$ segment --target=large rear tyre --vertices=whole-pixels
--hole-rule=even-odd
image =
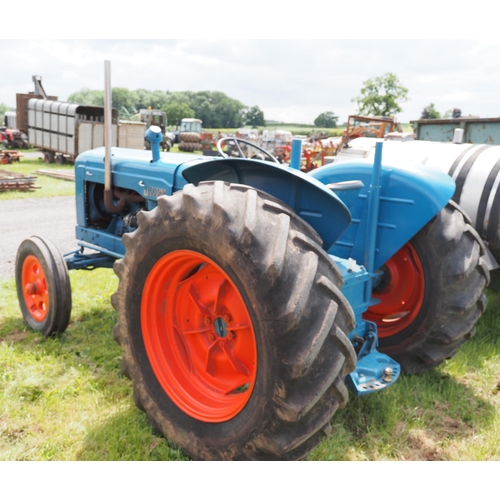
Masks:
[[[56,333],[63,333],[69,324],[72,303],[70,282],[66,263],[63,256],[54,244],[49,240],[34,236],[23,241],[20,246],[16,257],[15,270],[17,294],[20,306],[24,319],[30,328],[39,331],[46,337]]]
[[[483,259],[484,251],[483,245],[478,235],[455,203],[451,202],[383,266],[380,282],[374,289],[374,297],[382,301],[378,305],[370,307],[363,318],[377,323],[379,334],[379,349],[400,363],[406,373],[417,373],[437,366],[454,355],[460,346],[475,333],[475,324],[486,309],[486,299],[483,290],[489,280],[489,272]]]
[[[215,460],[299,459],[304,457],[330,429],[330,421],[337,408],[344,406],[349,397],[343,380],[355,365],[355,353],[346,335],[355,325],[352,309],[339,290],[342,280],[339,271],[320,245],[321,241],[313,229],[288,208],[267,194],[245,186],[216,182],[185,186],[182,192],[160,197],[154,211],[139,213],[137,230],[124,236],[125,258],[114,265],[120,284],[111,301],[119,319],[114,334],[123,351],[122,370],[133,382],[135,403],[149,416],[155,428],[194,459]]]
[[[179,142],[192,143],[196,143],[200,142],[201,138],[200,134],[195,132],[183,132],[179,134]]]
[[[195,143],[187,142],[182,142],[184,141],[180,142],[178,147],[179,151],[187,152],[191,152],[195,151]]]

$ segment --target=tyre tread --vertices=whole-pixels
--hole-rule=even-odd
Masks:
[[[344,381],[346,375],[355,367],[356,354],[346,335],[347,329],[354,324],[352,309],[340,291],[341,283],[340,272],[320,246],[322,241],[311,227],[286,207],[272,200],[270,196],[258,190],[217,181],[196,186],[188,185],[171,197],[160,197],[157,209],[138,226],[136,239],[131,239],[122,263],[115,265],[120,281],[112,303],[117,312],[118,320],[114,335],[122,347],[124,364],[133,384],[136,403],[169,440],[175,442],[190,455],[202,459],[265,459],[303,459],[324,434],[336,409],[346,404],[348,396]],[[157,224],[164,230],[185,223],[188,215],[220,234],[220,222],[224,223],[224,236],[230,247],[235,246],[239,249],[235,259],[252,258],[255,275],[265,306],[261,313],[276,333],[269,341],[273,343],[273,351],[280,364],[276,369],[279,378],[273,383],[273,396],[268,403],[267,418],[245,441],[220,449],[205,447],[173,429],[166,416],[162,415],[143,378],[140,365],[131,346],[133,334],[127,324],[128,294],[138,263],[156,233]],[[272,309],[282,311],[274,319],[267,316]],[[313,316],[311,311],[323,311],[321,317]]]

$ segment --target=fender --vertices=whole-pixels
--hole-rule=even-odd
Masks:
[[[235,158],[219,159],[208,159],[198,158],[182,164],[177,168],[174,178],[174,191],[181,189],[187,183],[192,183],[196,185],[203,181],[222,180],[227,182],[247,185],[266,192],[282,201],[286,204],[317,231],[323,241],[323,246],[325,250],[331,247],[334,243],[347,229],[351,223],[351,215],[349,210],[339,197],[322,183],[303,172],[277,164],[260,160]]]
[[[393,165],[383,162],[382,167],[381,194],[376,242],[375,269],[379,268],[421,229],[448,203],[455,191],[455,183],[449,176],[427,166],[406,164]],[[367,232],[366,221],[368,193],[372,179],[373,162],[360,160],[352,163],[327,166],[310,172],[310,176],[326,184],[360,179],[364,185],[357,199],[351,207],[352,224],[339,240],[326,251],[345,259],[352,258],[364,264],[365,241]]]

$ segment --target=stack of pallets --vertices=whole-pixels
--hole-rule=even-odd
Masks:
[[[17,190],[22,191],[33,191],[40,188],[38,186],[34,186],[35,180],[38,178],[35,176],[31,176],[5,170],[0,169],[0,192]]]

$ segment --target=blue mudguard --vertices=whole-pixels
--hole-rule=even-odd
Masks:
[[[429,167],[410,165],[394,165],[382,164],[380,207],[377,233],[374,269],[378,269],[436,215],[450,201],[455,189],[455,183],[449,176]],[[309,173],[312,177],[326,184],[356,180],[361,180],[364,185],[358,198],[351,207],[352,223],[348,230],[326,251],[343,259],[353,258],[359,263],[364,263],[364,255],[366,234],[367,196],[372,179],[373,162],[360,161],[353,163],[326,166]]]
[[[180,166],[176,173],[175,188],[179,189],[187,182],[197,184],[202,181],[221,180],[232,183],[243,184],[262,190],[287,204],[304,220],[316,230],[323,240],[324,249],[330,248],[349,226],[351,222],[351,216],[349,210],[336,194],[308,174],[274,163],[251,159],[227,158],[229,159],[201,159],[193,160]]]

